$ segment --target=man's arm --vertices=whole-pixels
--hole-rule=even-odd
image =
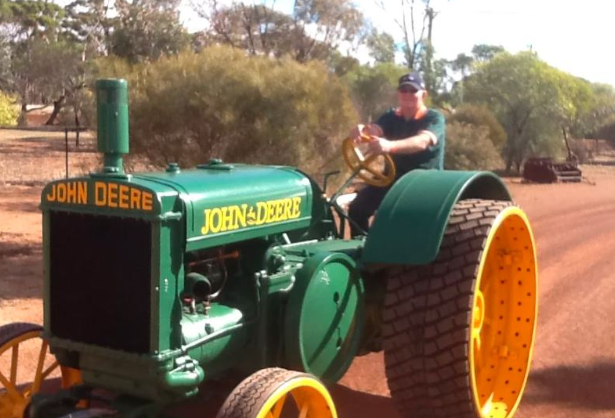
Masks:
[[[410,137],[392,141],[382,138],[382,135],[376,135],[376,140],[370,144],[371,151],[374,153],[386,152],[384,153],[413,154],[423,152],[434,146],[439,145],[439,138],[444,138],[445,126],[445,121],[443,116],[438,112],[432,112],[427,115],[428,119],[423,129],[416,134]]]
[[[386,139],[378,136],[374,137],[374,142],[370,146],[371,151],[377,153],[383,152],[386,153],[409,154],[415,154],[427,150],[429,147],[437,144],[437,137],[431,131],[420,131],[417,135],[403,139],[392,141]]]

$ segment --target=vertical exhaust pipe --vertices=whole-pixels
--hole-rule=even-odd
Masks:
[[[97,111],[97,137],[98,151],[104,153],[104,162],[103,173],[124,174],[123,161],[123,155],[129,152],[128,96],[126,80],[120,79],[103,79],[96,82]]]

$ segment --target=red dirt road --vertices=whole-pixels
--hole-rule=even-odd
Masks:
[[[548,418],[615,417],[615,254],[615,170],[590,168],[585,173],[598,184],[552,185],[525,185],[514,181],[510,186],[516,200],[528,213],[537,241],[540,279],[539,288],[539,325],[533,367],[524,399],[516,418]],[[42,272],[40,243],[41,235],[40,215],[37,209],[40,187],[9,186],[0,184],[0,324],[16,321],[40,322],[42,310],[40,297]],[[356,360],[348,374],[332,390],[341,418],[399,418],[389,397],[384,375],[382,354],[374,354]],[[192,400],[191,416],[206,417],[207,413]]]
[[[615,416],[615,176],[613,171],[591,169],[586,171],[597,184],[541,185],[527,185],[516,183],[510,185],[515,200],[528,213],[534,232],[538,248],[539,278],[539,319],[533,366],[526,391],[516,418],[606,418]],[[360,392],[352,393],[344,387],[335,392],[341,417],[367,418],[372,417],[400,418],[391,404],[384,380],[382,355],[378,354],[365,358],[359,358],[341,383]]]

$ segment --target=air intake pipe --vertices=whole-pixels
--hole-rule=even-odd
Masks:
[[[123,163],[123,155],[129,153],[129,135],[128,102],[127,84],[126,80],[120,79],[103,79],[96,82],[97,111],[97,129],[98,151],[104,153],[104,162],[103,173],[124,174]]]

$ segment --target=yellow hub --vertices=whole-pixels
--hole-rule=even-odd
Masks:
[[[302,377],[287,381],[279,387],[272,393],[259,412],[256,418],[279,418],[282,416],[287,417],[310,418],[337,418],[336,411],[332,399],[325,387],[318,380],[308,377]]]
[[[471,376],[475,403],[483,418],[510,418],[515,412],[526,384],[533,348],[537,308],[537,273],[534,241],[526,216],[519,208],[511,207],[502,211],[494,223],[487,240],[479,268],[472,314],[472,343],[470,353]]]
[[[61,378],[62,387],[68,387],[80,381],[80,372],[72,370],[69,374],[69,369],[62,369],[49,352],[48,343],[41,338],[41,331],[28,331],[1,344],[0,349],[0,418],[22,418],[25,410],[29,404],[32,396],[44,390],[44,380],[52,378]]]

